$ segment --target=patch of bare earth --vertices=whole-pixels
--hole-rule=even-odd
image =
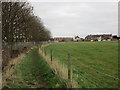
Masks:
[[[49,88],[46,84],[41,78],[41,77],[36,78],[40,81],[36,83],[33,84],[35,85],[30,85],[27,87],[32,88]]]

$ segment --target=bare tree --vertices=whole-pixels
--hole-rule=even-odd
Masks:
[[[50,31],[49,31],[46,29],[41,21],[41,19],[34,15],[33,12],[33,7],[30,6],[29,3],[25,2],[3,2],[2,5],[2,38],[4,42],[21,42],[38,41],[42,41],[47,40],[49,39],[51,35],[50,36]]]

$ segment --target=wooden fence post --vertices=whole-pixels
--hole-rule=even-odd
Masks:
[[[71,56],[69,52],[68,55],[68,82],[70,85],[71,88],[72,86],[71,84],[72,80],[72,75],[70,74],[72,74],[71,61]]]
[[[51,65],[52,63],[52,48],[51,50]]]
[[[42,55],[44,53],[43,48],[42,46]]]
[[[44,48],[44,54],[46,57],[46,50]]]
[[[41,50],[41,46],[40,44],[40,48]]]
[[[43,51],[41,46],[41,48],[42,53]]]

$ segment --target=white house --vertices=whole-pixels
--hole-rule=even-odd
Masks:
[[[100,37],[102,36],[98,37],[98,41],[102,41],[102,37]]]
[[[80,41],[81,40],[79,36],[75,36],[73,39],[73,41]]]

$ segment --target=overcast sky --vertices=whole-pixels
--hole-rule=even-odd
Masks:
[[[73,37],[77,35],[81,37],[85,37],[86,35],[93,34],[108,33],[117,34],[118,36],[118,7],[117,2],[31,2],[34,8],[34,13],[41,18],[45,26],[52,32],[52,36],[54,37],[58,36],[66,36],[70,37],[71,36]]]

